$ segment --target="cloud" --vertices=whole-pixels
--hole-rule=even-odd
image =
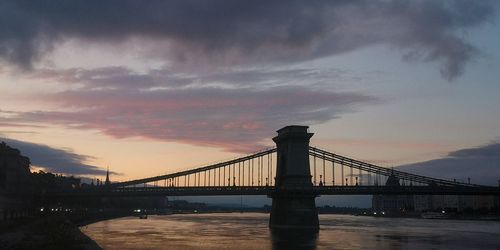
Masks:
[[[359,106],[381,103],[380,99],[373,96],[356,92],[324,90],[324,86],[333,81],[344,78],[345,71],[337,70],[317,70],[301,68],[291,69],[270,69],[230,70],[200,74],[175,73],[167,69],[158,69],[140,73],[121,67],[103,67],[105,68],[87,69],[73,68],[60,70],[46,69],[34,71],[29,77],[49,82],[59,82],[65,91],[46,93],[35,93],[31,98],[58,108],[54,110],[23,112],[6,111],[0,114],[0,127],[4,124],[37,124],[50,124],[76,129],[96,129],[115,138],[139,137],[156,140],[173,141],[204,146],[218,147],[233,152],[250,152],[264,147],[277,129],[289,124],[304,124],[313,125],[334,119],[345,113],[356,111]],[[247,86],[246,81],[255,83]]]
[[[336,93],[297,86],[288,86],[263,89],[206,87],[163,89],[151,91],[132,89],[108,89],[68,91],[42,97],[65,108],[69,111],[45,111],[21,112],[7,118],[0,117],[0,122],[47,123],[78,129],[97,129],[108,135],[118,138],[140,137],[158,140],[173,141],[206,146],[220,147],[232,152],[248,152],[262,147],[264,140],[271,138],[275,130],[288,124],[316,124],[333,119],[343,113],[355,110],[357,106],[378,102],[377,98],[357,93],[343,92]]]
[[[457,151],[451,152],[444,158],[400,166],[398,167],[402,170],[409,170],[419,174],[447,179],[455,179],[465,181],[470,177],[472,183],[491,185],[497,186],[500,179],[500,142],[494,142],[487,145],[474,148],[462,149]]]
[[[174,72],[170,69],[164,68],[157,70],[150,70],[144,73],[135,72],[125,67],[113,66],[105,67],[90,69],[77,68],[61,69],[40,69],[35,71],[28,75],[28,77],[39,80],[69,84],[78,84],[88,89],[102,88],[137,89],[145,89],[153,87],[168,86],[172,87],[189,85],[197,82],[199,77]]]
[[[0,138],[0,141],[4,141],[10,146],[20,150],[21,154],[30,158],[32,165],[42,168],[49,172],[70,175],[105,175],[107,171],[96,166],[85,163],[94,159],[94,157],[78,154],[68,149],[58,149],[46,145],[27,142],[6,138]]]
[[[39,69],[27,75],[29,78],[51,82],[55,82],[62,83],[66,85],[74,85],[82,89],[140,89],[145,90],[153,88],[174,88],[190,86],[194,87],[205,86],[246,87],[244,86],[261,87],[267,87],[287,85],[326,85],[335,80],[353,79],[353,76],[349,76],[348,71],[337,69],[320,70],[309,68],[292,68],[282,69],[278,68],[268,69],[263,68],[243,69],[230,69],[207,72],[191,73],[191,74],[175,72],[171,69],[167,68],[154,69],[143,72],[137,72],[125,67],[116,66],[115,66],[88,69],[80,68],[58,69]]]
[[[480,25],[494,14],[490,1],[434,1],[430,0],[398,1],[385,0],[323,1],[253,1],[216,0],[198,1],[183,0],[175,1],[151,0],[146,2],[137,0],[76,0],[72,1],[58,0],[49,1],[7,0],[0,2],[0,58],[25,68],[31,68],[34,63],[67,39],[78,39],[85,45],[106,43],[120,46],[130,44],[141,49],[143,56],[161,58],[170,64],[196,69],[201,65],[219,65],[228,66],[267,63],[293,63],[342,53],[373,45],[382,44],[402,50],[404,60],[440,63],[442,76],[450,80],[462,74],[465,66],[477,53],[477,49],[457,33]]]

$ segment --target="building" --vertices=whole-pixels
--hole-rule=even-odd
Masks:
[[[109,166],[107,169],[106,176],[104,184],[105,185],[107,186],[111,184],[111,182],[109,176]]]
[[[414,199],[413,195],[373,195],[372,200],[372,208],[375,213],[390,216],[401,216],[414,211]],[[386,186],[400,186],[399,180],[395,175],[390,175],[386,182]]]
[[[445,211],[462,213],[475,212],[487,212],[499,210],[500,206],[500,196],[484,196],[462,195],[414,195],[415,212],[440,211]]]
[[[372,208],[375,213],[391,216],[399,216],[407,214],[435,211],[443,211],[457,213],[469,213],[474,212],[487,213],[500,211],[500,196],[484,196],[462,195],[373,195],[372,202]],[[386,182],[386,186],[400,186],[399,180],[393,175],[391,175]]]

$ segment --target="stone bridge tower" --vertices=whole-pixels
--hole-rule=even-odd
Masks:
[[[277,146],[277,164],[275,184],[275,192],[271,195],[272,199],[272,209],[270,217],[270,228],[275,229],[295,229],[318,230],[319,226],[318,215],[315,203],[315,195],[312,190],[312,185],[309,160],[309,142],[313,134],[307,132],[308,126],[287,126],[277,131],[279,135],[273,138]]]

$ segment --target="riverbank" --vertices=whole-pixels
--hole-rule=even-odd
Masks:
[[[61,211],[40,213],[36,216],[21,218],[14,220],[8,221],[0,225],[0,249],[102,249],[98,244],[80,231],[79,227],[85,226],[99,221],[134,215],[131,211],[115,210],[100,210],[81,210],[66,212]]]
[[[97,243],[81,232],[76,224],[63,215],[54,215],[35,218],[26,218],[16,221],[11,221],[8,225],[4,225],[0,230],[0,249],[87,249],[91,250],[96,249],[102,249]]]

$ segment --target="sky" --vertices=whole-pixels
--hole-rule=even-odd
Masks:
[[[397,167],[440,178],[465,180],[468,176],[476,183],[495,185],[500,177],[500,54],[499,3],[495,1],[368,0],[338,1],[236,1],[232,0],[180,1],[97,0],[51,1],[5,0],[0,2],[0,138],[30,157],[33,168],[71,175],[103,178],[107,167],[112,171],[112,180],[120,181],[162,174],[241,156],[273,145],[272,138],[281,127],[293,124],[308,125],[315,134],[310,144],[350,157],[387,167]]]

